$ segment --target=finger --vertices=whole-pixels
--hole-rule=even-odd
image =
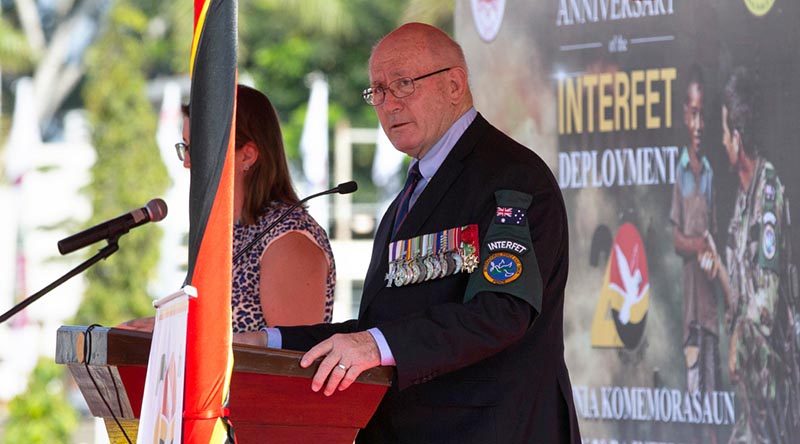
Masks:
[[[313,347],[307,352],[302,356],[300,363],[301,368],[307,368],[317,359],[328,354],[332,351],[332,343],[330,340],[326,340]]]
[[[333,394],[336,390],[342,380],[349,371],[343,369],[337,365],[337,366],[333,368],[330,378],[328,378],[328,385],[325,386],[325,396],[329,396]]]
[[[362,372],[354,366],[348,370],[343,378],[339,384],[338,389],[340,391],[345,390],[351,386]]]
[[[326,380],[328,380],[333,371],[335,366],[339,361],[339,357],[334,358],[330,355],[327,355],[320,364],[312,380],[312,390],[317,393],[323,386]]]
[[[337,365],[334,367],[329,376],[327,384],[323,393],[327,396],[329,396],[333,394],[341,381],[348,371],[343,369]]]

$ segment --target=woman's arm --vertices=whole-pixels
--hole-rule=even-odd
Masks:
[[[300,232],[289,232],[269,244],[260,261],[260,300],[266,323],[270,326],[283,326],[317,324],[323,322],[325,306],[327,280],[329,265],[323,250],[314,242]]]

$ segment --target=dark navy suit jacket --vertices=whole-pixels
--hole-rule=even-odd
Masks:
[[[379,225],[366,278],[358,319],[338,324],[281,328],[284,349],[306,350],[335,333],[355,332],[377,326],[383,333],[396,360],[396,379],[367,427],[358,434],[358,443],[542,443],[581,442],[569,378],[564,359],[563,306],[568,267],[568,225],[562,197],[553,175],[540,157],[502,133],[478,115],[426,186],[394,238],[391,234],[397,200],[390,206]],[[384,278],[388,270],[388,243],[469,224],[478,224],[482,240],[496,213],[496,190],[517,190],[534,196],[526,213],[533,247],[539,269],[524,272],[539,272],[543,286],[541,311],[522,299],[499,292],[481,292],[468,302],[463,302],[469,275],[464,273],[408,286],[387,288]]]

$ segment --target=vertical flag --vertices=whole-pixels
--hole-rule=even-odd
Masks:
[[[190,65],[192,81],[190,104],[191,155],[189,259],[186,283],[197,289],[197,298],[190,301],[187,331],[186,373],[184,403],[183,439],[185,443],[229,443],[230,429],[226,407],[233,361],[231,345],[231,303],[233,191],[236,87],[237,79],[237,2],[228,0],[195,0],[195,24]]]

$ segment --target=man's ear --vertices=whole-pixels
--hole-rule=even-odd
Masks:
[[[447,91],[453,103],[458,103],[466,92],[468,87],[466,71],[461,67],[457,66],[452,68],[448,71],[448,80]]]

